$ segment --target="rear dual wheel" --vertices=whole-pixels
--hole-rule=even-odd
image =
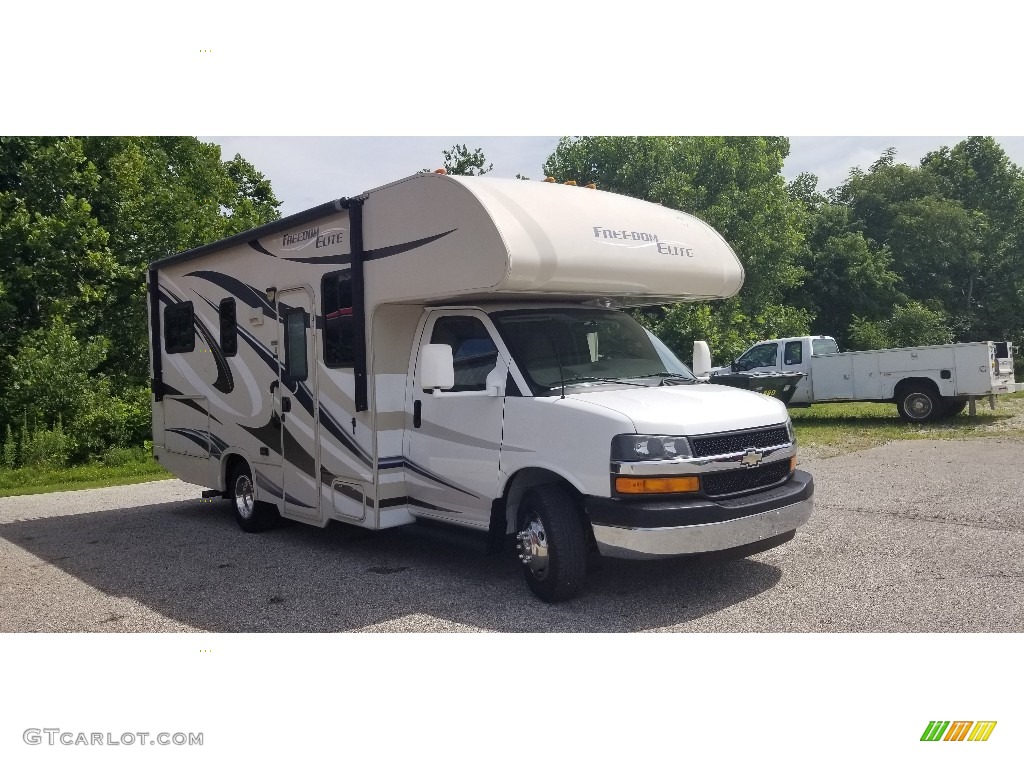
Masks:
[[[233,509],[236,521],[243,531],[254,533],[267,530],[278,524],[280,520],[278,508],[274,505],[267,502],[257,501],[255,497],[255,488],[252,471],[246,463],[240,462],[235,468],[229,483]]]

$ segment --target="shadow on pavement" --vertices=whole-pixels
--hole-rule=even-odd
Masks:
[[[772,588],[782,576],[779,568],[751,559],[717,562],[596,560],[582,596],[568,603],[546,606],[527,589],[514,555],[485,555],[482,548],[410,527],[375,533],[336,523],[322,530],[295,523],[255,536],[238,530],[227,502],[203,503],[188,501],[0,524],[0,536],[105,594],[130,598],[167,617],[202,630],[226,632],[301,632],[357,630],[416,614],[487,630],[514,632],[634,631],[683,624],[734,605]]]

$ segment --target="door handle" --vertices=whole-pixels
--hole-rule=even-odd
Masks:
[[[281,397],[281,407],[282,413],[287,413],[291,411],[291,399],[288,397]]]
[[[414,403],[413,424],[414,428],[420,428],[422,419],[421,418],[422,404],[421,400],[415,400]]]

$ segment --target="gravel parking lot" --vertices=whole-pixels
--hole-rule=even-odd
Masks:
[[[817,483],[816,512],[793,541],[777,549],[738,561],[597,562],[581,599],[552,607],[536,600],[523,583],[514,556],[487,556],[474,540],[427,530],[404,529],[373,533],[337,524],[321,530],[294,524],[257,536],[239,531],[226,501],[201,502],[198,488],[178,481],[0,499],[0,631],[184,632],[189,631],[590,631],[773,631],[971,632],[1024,630],[1024,474],[1019,466],[1024,442],[1003,438],[965,441],[906,441],[832,458],[803,458],[800,465],[814,474]]]

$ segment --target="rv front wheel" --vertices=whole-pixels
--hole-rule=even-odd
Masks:
[[[280,520],[277,507],[266,502],[256,501],[252,472],[246,464],[240,463],[233,474],[230,484],[235,518],[239,526],[246,532],[262,532],[272,527]]]
[[[586,571],[586,538],[582,520],[569,494],[560,486],[548,485],[532,489],[524,495],[519,514],[518,550],[525,577],[531,590],[544,601],[550,603],[568,600],[575,596],[582,586]]]

